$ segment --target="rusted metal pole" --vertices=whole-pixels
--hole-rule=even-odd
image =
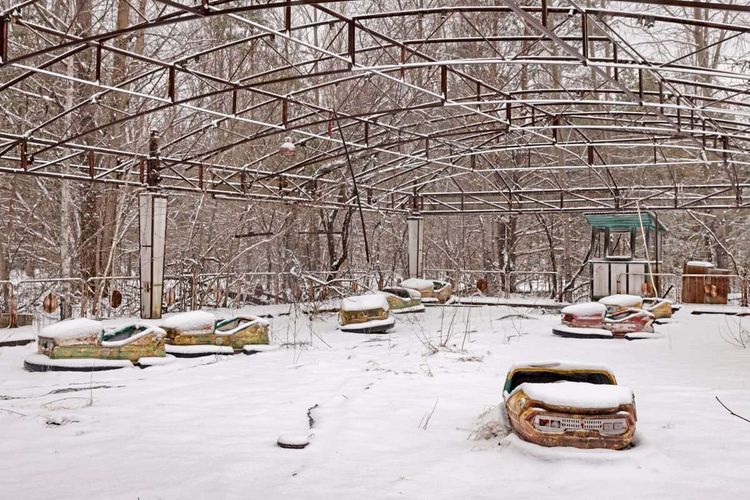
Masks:
[[[7,62],[8,58],[9,32],[9,23],[10,21],[8,17],[2,17],[0,20],[0,64],[4,64]]]
[[[147,171],[146,175],[147,191],[140,194],[139,199],[140,292],[141,304],[141,318],[146,319],[156,319],[161,318],[162,311],[164,266],[166,242],[167,198],[163,194],[159,194],[158,189],[161,178],[159,173],[160,165],[159,137],[156,130],[152,130],[149,139],[149,153],[146,163]]]
[[[160,168],[160,141],[157,130],[151,130],[149,140],[149,155],[147,159],[146,166],[147,167],[146,180],[147,185],[151,188],[157,187],[161,181]]]

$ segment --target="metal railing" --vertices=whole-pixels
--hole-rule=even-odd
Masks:
[[[163,312],[194,310],[202,307],[235,308],[250,305],[321,301],[393,284],[393,277],[385,276],[379,277],[370,272],[347,270],[343,271],[214,273],[167,275],[163,281],[164,297]],[[89,278],[47,278],[0,281],[0,312],[11,315],[31,314],[37,317],[86,317],[109,318],[138,315],[140,308],[140,280],[138,276],[108,276]],[[54,297],[54,306],[51,300],[45,301],[49,297]]]
[[[526,270],[463,270],[433,268],[425,270],[425,274],[443,278],[450,282],[458,294],[474,294],[478,293],[510,299],[514,296],[531,296],[558,299],[565,285],[560,273],[552,271]],[[578,276],[567,292],[574,298],[589,295],[590,279],[585,276]]]
[[[337,272],[315,271],[177,274],[164,276],[164,312],[185,311],[206,307],[238,308],[249,305],[274,304],[300,302],[320,302],[395,284],[400,276],[387,272],[346,270]],[[0,311],[5,315],[31,314],[36,318],[47,318],[73,316],[108,318],[138,315],[140,307],[140,285],[138,276],[110,276],[85,279],[78,278],[46,278],[0,281]],[[517,297],[540,297],[577,302],[588,298],[592,286],[589,276],[578,276],[565,296],[560,297],[564,284],[559,272],[524,270],[509,271],[442,269],[425,269],[425,276],[450,281],[457,296],[479,294],[510,299]],[[713,275],[670,273],[653,273],[661,282],[660,290],[666,290],[671,286],[670,298],[680,301],[682,297],[682,277],[725,278],[729,279],[730,300],[737,300],[747,306],[750,289],[750,280],[737,274]],[[45,309],[45,298],[55,295],[56,307]],[[621,287],[627,273],[620,273],[617,277],[618,288]],[[645,277],[649,273],[629,273]]]

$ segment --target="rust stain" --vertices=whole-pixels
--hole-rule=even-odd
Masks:
[[[506,403],[506,409],[514,431],[524,440],[547,447],[562,446],[569,446],[579,448],[605,448],[617,450],[627,448],[631,443],[636,425],[635,410],[633,404],[623,405],[608,410],[579,408],[567,406],[553,406],[528,398],[524,392],[520,390],[509,397]],[[596,430],[567,430],[557,433],[542,432],[534,427],[534,418],[538,415],[544,415],[584,421],[598,419],[604,421],[624,418],[627,422],[627,429],[623,434],[611,435],[605,435]]]

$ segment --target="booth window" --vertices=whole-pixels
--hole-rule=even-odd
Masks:
[[[624,259],[630,259],[634,258],[634,244],[632,231],[611,231],[609,235],[609,240],[607,250],[607,258]]]
[[[591,255],[596,258],[604,258],[606,255],[606,247],[607,243],[606,236],[606,232],[604,228],[594,228],[592,235],[592,251]]]

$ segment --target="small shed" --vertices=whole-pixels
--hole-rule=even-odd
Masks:
[[[729,291],[729,270],[716,268],[712,263],[701,261],[687,261],[683,267],[682,288],[682,303],[709,304],[727,304]]]
[[[592,230],[591,237],[590,274],[592,278],[591,299],[596,300],[606,296],[617,294],[625,294],[645,296],[654,296],[659,294],[659,279],[658,274],[660,270],[662,241],[667,229],[652,212],[620,212],[610,213],[583,214]]]

